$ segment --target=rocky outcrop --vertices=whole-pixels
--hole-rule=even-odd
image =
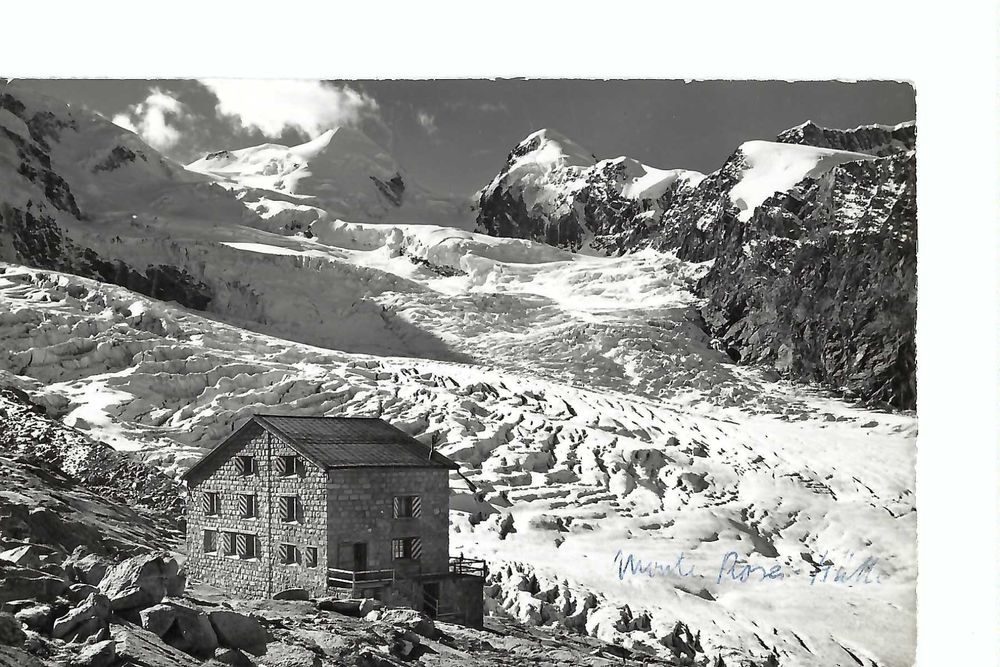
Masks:
[[[63,132],[77,130],[77,123],[72,117],[62,118],[51,111],[30,109],[12,93],[1,93],[0,111],[6,111],[22,123],[19,132],[12,129],[14,121],[0,125],[0,143],[8,144],[18,161],[16,171],[10,178],[18,178],[22,182],[9,184],[15,194],[0,200],[0,259],[37,267],[73,273],[126,287],[158,299],[174,301],[191,308],[204,309],[213,298],[209,287],[172,265],[154,265],[134,267],[119,259],[105,257],[70,238],[58,221],[63,216],[82,221],[86,216],[69,184],[56,168],[51,155],[52,145],[59,141]],[[112,171],[137,160],[147,162],[147,156],[117,144],[91,168],[94,173]]]
[[[99,588],[110,599],[111,607],[116,611],[145,608],[157,604],[170,592],[176,594],[183,591],[184,585],[176,560],[161,554],[142,554],[126,559],[109,569],[100,582]]]
[[[706,329],[735,362],[769,365],[789,379],[819,383],[867,403],[902,409],[915,408],[916,207],[915,126],[911,123],[831,131],[809,122],[781,133],[777,142],[748,142],[733,153],[719,170],[703,178],[676,177],[665,187],[641,188],[648,180],[629,181],[635,172],[627,158],[601,162],[589,161],[578,146],[546,132],[535,133],[513,150],[500,174],[481,192],[479,225],[488,234],[532,239],[575,250],[586,246],[617,255],[650,247],[692,262],[714,262],[696,290],[706,301],[701,313]],[[815,147],[805,150],[785,144]]]
[[[869,154],[879,156],[887,156],[895,153],[916,150],[916,127],[914,122],[902,123],[894,126],[878,125],[866,125],[848,130],[826,128],[819,126],[810,120],[800,125],[781,132],[777,138],[777,142],[808,145]]]
[[[28,469],[58,476],[68,476],[66,483],[84,488],[123,507],[129,507],[144,515],[143,523],[163,528],[178,525],[183,511],[182,489],[176,481],[153,466],[143,463],[105,443],[93,440],[77,430],[66,426],[52,418],[42,406],[35,405],[26,393],[11,387],[0,387],[0,452],[18,458]],[[73,566],[87,570],[99,564],[98,549],[92,544],[86,544],[91,555],[82,561],[74,561]],[[81,582],[94,584],[101,579],[95,575],[81,577]],[[21,512],[12,510],[12,518]],[[59,410],[49,407],[55,414]]]
[[[383,181],[375,176],[370,176],[378,191],[390,202],[397,207],[402,206],[402,198],[405,191],[405,185],[401,174],[397,172],[392,178]]]
[[[648,241],[651,225],[680,194],[692,189],[703,175],[691,171],[654,169],[626,157],[599,161],[570,140],[550,130],[543,130],[530,135],[512,150],[500,172],[479,194],[477,229],[491,235],[529,239],[572,250],[591,249],[613,254],[626,252]]]
[[[787,377],[831,386],[855,398],[900,409],[913,409],[916,403],[915,352],[916,283],[916,221],[915,158],[911,152],[873,160],[845,163],[819,179],[807,179],[788,192],[771,198],[746,223],[731,217],[719,237],[715,263],[698,288],[708,301],[701,311],[708,327],[737,362],[770,364]]]

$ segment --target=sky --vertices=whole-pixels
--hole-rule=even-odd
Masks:
[[[626,155],[654,167],[715,171],[744,140],[772,139],[782,130],[810,119],[825,127],[849,128],[868,123],[894,124],[915,119],[915,95],[910,85],[892,82],[795,82],[636,80],[403,80],[347,81],[219,79],[190,80],[120,80],[55,79],[21,81],[22,85],[92,110],[141,135],[152,147],[185,164],[213,150],[241,148],[267,142],[291,145],[307,141],[333,126],[344,125],[359,128],[390,151],[411,177],[437,192],[468,196],[486,184],[502,166],[509,151],[528,134],[543,127],[557,130],[603,159]]]

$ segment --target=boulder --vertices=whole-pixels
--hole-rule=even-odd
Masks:
[[[24,609],[37,605],[38,601],[28,598],[30,599],[14,600],[7,601],[0,604],[0,611],[15,614]]]
[[[102,593],[93,594],[73,608],[65,615],[55,620],[53,625],[52,636],[58,639],[82,638],[88,636],[104,625],[111,612],[110,600]]]
[[[383,623],[400,627],[410,630],[421,636],[431,639],[436,639],[439,633],[435,626],[434,622],[426,615],[415,610],[402,608],[384,610],[379,620]]]
[[[355,664],[359,667],[401,667],[407,664],[375,651],[368,648],[363,648],[358,654]]]
[[[200,661],[166,644],[154,634],[132,624],[116,625],[111,628],[111,634],[116,643],[116,651],[124,664],[145,667],[200,667]]]
[[[187,577],[186,572],[181,568],[171,576],[167,578],[165,583],[166,589],[166,595],[169,597],[182,597],[186,589]]]
[[[26,638],[25,632],[22,628],[20,623],[12,614],[6,613],[0,613],[0,645],[11,646],[19,646],[23,644]]]
[[[42,662],[33,656],[26,652],[16,648],[5,646],[0,646],[0,667],[46,667]]]
[[[174,559],[160,554],[146,554],[129,558],[110,568],[101,580],[99,588],[111,601],[112,609],[116,611],[145,608],[159,603],[169,590],[183,589],[183,584],[178,584],[178,565]]]
[[[26,544],[0,552],[0,560],[6,561],[23,567],[38,568],[41,564],[42,553],[36,545]]]
[[[233,667],[254,667],[253,662],[244,654],[239,649],[221,647],[216,650],[213,660],[218,663],[225,665],[229,665]]]
[[[82,548],[78,548],[63,562],[63,566],[74,580],[81,583],[97,586],[105,575],[109,567],[108,561],[98,555],[85,553]]]
[[[211,657],[219,646],[219,641],[208,616],[199,610],[181,606],[175,604],[175,621],[163,638],[166,643],[192,656],[205,657]]]
[[[317,600],[317,608],[324,611],[332,611],[341,614],[360,618],[364,617],[372,611],[380,607],[380,603],[372,599],[367,598],[353,599],[337,599],[329,597]]]
[[[81,650],[71,664],[74,667],[111,667],[115,664],[117,659],[116,648],[116,642],[110,638],[90,645]]]
[[[77,603],[87,598],[90,594],[100,593],[99,589],[94,585],[82,583],[76,583],[70,585],[68,590],[66,591],[65,596],[70,602]]]
[[[67,584],[63,579],[38,570],[0,563],[0,602],[4,602],[31,598],[43,602],[50,602],[67,590]]]
[[[321,657],[308,649],[301,646],[272,642],[268,647],[267,652],[257,660],[258,667],[321,667]]]
[[[301,588],[289,588],[281,591],[274,595],[272,599],[279,600],[289,600],[308,601],[310,598],[309,592]]]
[[[140,621],[143,628],[153,633],[162,638],[175,622],[177,613],[175,605],[161,603],[144,609],[139,612]]]
[[[55,611],[52,605],[43,603],[34,605],[20,610],[14,614],[15,618],[27,628],[40,632],[50,632],[55,616]]]
[[[260,655],[266,652],[266,645],[270,638],[269,634],[256,619],[229,610],[217,610],[209,612],[208,616],[222,646],[243,650],[256,655]]]

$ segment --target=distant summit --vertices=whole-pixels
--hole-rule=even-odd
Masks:
[[[291,146],[269,143],[236,150],[214,151],[187,166],[188,170],[209,176],[224,186],[238,192],[245,204],[276,228],[291,231],[303,229],[316,220],[329,217],[359,222],[399,222],[414,223],[447,221],[458,226],[466,219],[471,227],[470,204],[459,199],[431,192],[411,178],[389,152],[361,131],[350,127],[336,127],[303,144]]]

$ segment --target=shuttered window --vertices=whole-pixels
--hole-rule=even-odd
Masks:
[[[276,458],[277,474],[281,476],[292,476],[298,474],[302,471],[302,466],[299,457],[293,455],[291,456],[280,456]]]
[[[420,558],[422,550],[421,539],[418,537],[407,537],[405,538],[394,538],[392,541],[392,555],[393,559],[404,559],[417,560]]]
[[[218,532],[214,530],[203,530],[203,553],[215,553],[218,549]]]
[[[257,499],[255,494],[241,494],[238,498],[239,511],[242,518],[253,518],[257,516]]]
[[[281,544],[279,550],[279,554],[282,564],[297,564],[300,560],[298,548],[294,545],[290,544]]]
[[[300,514],[300,504],[297,496],[281,496],[280,501],[281,520],[284,522],[295,522],[299,520]]]
[[[237,555],[243,559],[250,559],[258,557],[257,539],[255,535],[251,534],[238,533],[236,536],[236,547]]]
[[[226,532],[223,536],[223,553],[227,556],[233,556],[237,555],[237,533],[233,532]]]
[[[306,547],[306,554],[305,563],[306,567],[316,567],[318,560],[318,551],[317,547]]]
[[[218,492],[205,492],[203,495],[203,510],[205,515],[216,515],[219,513],[220,501]]]
[[[421,503],[420,496],[395,496],[393,500],[393,514],[394,518],[404,518],[419,517],[421,513]]]
[[[238,474],[242,476],[250,476],[255,473],[254,460],[252,456],[246,456],[244,455],[235,457],[235,462]]]

